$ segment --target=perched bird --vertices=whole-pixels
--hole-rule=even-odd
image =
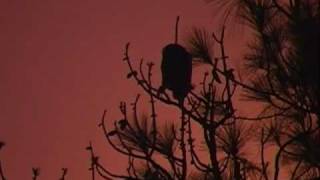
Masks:
[[[162,76],[162,84],[159,90],[160,92],[164,92],[166,88],[167,89],[171,90],[175,99],[179,100],[179,103],[183,103],[184,98],[186,97],[188,93],[192,88],[191,84],[192,70],[192,56],[188,53],[186,49],[179,44],[175,43],[176,44],[169,44],[163,48],[162,53],[162,62],[161,66]]]

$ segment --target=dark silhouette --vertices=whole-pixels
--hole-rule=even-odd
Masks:
[[[32,178],[33,180],[37,180],[40,174],[40,169],[38,168],[32,168],[32,172],[33,176]]]
[[[237,1],[229,0],[230,4],[224,7],[228,12],[234,15],[252,30],[254,31],[254,38],[249,44],[248,52],[244,58],[248,74],[249,74],[248,83],[238,83],[246,92],[245,97],[256,102],[262,102],[264,109],[256,120],[263,120],[262,135],[261,140],[262,144],[273,143],[277,148],[274,162],[268,162],[262,159],[261,161],[264,179],[268,179],[268,176],[278,180],[281,169],[290,169],[290,179],[314,179],[320,177],[320,160],[319,156],[320,152],[319,130],[320,120],[319,106],[320,96],[319,70],[320,28],[320,5],[319,1],[311,0],[292,0],[288,1],[272,0],[263,1],[249,0],[243,0]],[[270,167],[269,163],[274,163],[274,170]],[[222,2],[213,0],[218,4]]]
[[[187,95],[191,88],[192,65],[192,59],[191,55],[187,52],[185,48],[180,45],[176,44],[170,44],[163,48],[162,55],[162,62],[161,66],[162,76],[162,84],[160,88],[160,92],[163,92],[166,88],[172,91],[175,98],[181,103]]]
[[[178,29],[179,15],[176,20],[175,37],[175,44],[170,44],[164,47],[162,51],[162,61],[161,65],[162,79],[162,84],[159,89],[159,92],[162,93],[167,89],[171,90],[173,94],[174,98],[178,100],[180,104],[183,103],[184,98],[186,97],[188,93],[191,89],[192,63],[192,56],[187,51],[184,47],[178,44]]]
[[[67,168],[62,168],[61,171],[62,169],[62,174],[60,179],[58,180],[65,180],[68,170]]]

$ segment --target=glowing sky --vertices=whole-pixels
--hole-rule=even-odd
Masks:
[[[160,61],[160,51],[163,46],[173,40],[173,27],[176,15],[181,15],[181,31],[193,25],[200,26],[205,26],[214,30],[214,13],[211,7],[201,0],[63,0],[1,0],[0,5],[0,131],[0,139],[8,144],[0,154],[6,175],[10,179],[31,179],[31,167],[41,167],[41,179],[52,180],[59,176],[61,167],[69,167],[68,179],[89,179],[89,161],[88,154],[84,149],[91,139],[100,152],[104,154],[107,166],[115,169],[124,167],[114,153],[108,150],[97,125],[104,109],[108,109],[108,119],[120,117],[117,109],[119,100],[131,100],[138,91],[136,84],[126,79],[126,68],[121,60],[124,46],[127,41],[132,42],[131,57],[151,59],[158,65]]]

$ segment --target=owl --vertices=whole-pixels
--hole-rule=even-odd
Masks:
[[[169,44],[163,48],[162,53],[162,61],[161,65],[162,79],[162,84],[160,87],[160,92],[164,92],[167,89],[171,90],[174,98],[178,100],[179,103],[183,103],[184,99],[192,88],[191,84],[192,70],[192,57],[187,51],[184,47],[178,44]]]

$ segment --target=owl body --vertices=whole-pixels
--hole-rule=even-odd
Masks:
[[[192,65],[192,59],[191,55],[187,52],[185,48],[180,45],[176,44],[169,44],[163,48],[162,55],[162,62],[161,66],[162,76],[162,83],[161,90],[163,91],[167,89],[171,90],[175,99],[176,99],[180,102],[184,102],[183,101],[186,96],[191,89]]]

